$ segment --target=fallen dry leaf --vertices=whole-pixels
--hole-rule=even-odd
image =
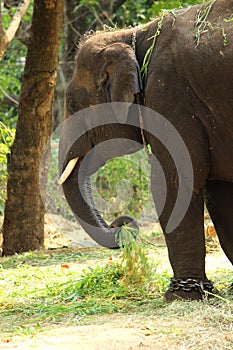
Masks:
[[[67,264],[61,264],[61,267],[65,269],[69,269],[69,265]]]

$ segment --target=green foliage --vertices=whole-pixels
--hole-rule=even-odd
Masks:
[[[113,17],[113,21],[120,27],[128,26],[133,25],[137,25],[143,23],[145,23],[151,19],[160,15],[164,9],[171,10],[177,8],[183,7],[203,2],[205,0],[172,0],[158,1],[138,0],[140,1],[129,0],[124,3],[120,9],[115,13]]]
[[[16,127],[17,117],[17,108],[9,106],[8,104],[4,103],[4,99],[7,94],[17,100],[19,96],[21,85],[21,81],[23,73],[24,67],[24,60],[26,53],[26,48],[22,45],[17,42],[18,41],[13,41],[4,55],[3,59],[0,63],[0,100],[0,120],[5,124],[10,127]]]
[[[138,0],[140,1],[128,0],[123,4],[113,16],[113,22],[117,24],[118,27],[123,27],[133,25],[137,25],[140,23],[144,23],[148,21],[150,16],[148,12],[153,2],[152,1]]]
[[[14,140],[15,133],[15,129],[11,129],[7,127],[1,122],[0,123],[0,214],[3,214],[4,209],[4,205],[6,198],[6,193],[7,173],[7,156],[10,152],[10,149]]]
[[[202,3],[206,0],[173,0],[169,1],[165,0],[166,1],[155,1],[154,3],[149,10],[150,15],[151,17],[155,17],[161,14],[163,9],[169,10],[176,9],[184,7],[189,7],[187,6],[194,5],[200,3]]]
[[[110,18],[111,25],[115,25],[120,28],[127,26],[132,26],[147,22],[153,17],[159,16],[163,9],[172,9],[191,5],[203,2],[205,0],[167,0],[163,1],[139,0],[136,1],[132,0],[128,0],[123,3],[123,5],[113,14],[111,20]],[[86,0],[81,0],[74,10],[74,12],[78,9],[83,6],[89,11],[88,18],[88,23],[90,24],[97,18],[98,18],[101,11],[99,1],[95,0],[90,1]]]

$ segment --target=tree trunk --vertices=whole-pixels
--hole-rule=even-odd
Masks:
[[[61,32],[64,0],[35,0],[29,47],[20,96],[19,101],[19,116],[15,140],[13,145],[8,168],[8,180],[7,195],[8,197],[5,208],[5,214],[3,228],[3,255],[11,255],[31,250],[35,250],[43,247],[44,243],[44,209],[40,194],[39,177],[39,171],[41,158],[47,141],[51,133],[52,119],[52,109],[56,79],[56,72],[58,60],[59,37]]]

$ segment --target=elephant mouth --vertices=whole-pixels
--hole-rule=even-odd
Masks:
[[[143,148],[142,143],[140,131],[137,128],[136,138],[125,136],[127,137],[121,137],[119,130],[116,137],[111,138],[104,136],[100,143],[95,143],[90,140],[87,146],[88,151],[85,150],[83,155],[77,156],[78,151],[74,148],[70,150],[70,153],[76,155],[74,157],[67,159],[66,163],[60,176],[58,181],[60,185],[63,185],[75,168],[78,163],[85,163],[85,171],[90,176],[96,172],[100,168],[104,165],[106,161],[127,154],[131,154],[136,152]]]

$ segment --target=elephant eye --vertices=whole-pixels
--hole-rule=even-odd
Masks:
[[[107,99],[108,102],[111,102],[111,85],[109,81],[108,81],[106,85],[106,89]]]
[[[78,110],[78,107],[76,102],[74,98],[68,98],[67,101],[67,108],[69,112],[73,114],[74,113]]]
[[[69,90],[66,97],[66,102],[68,111],[72,114],[73,114],[86,107],[89,105],[88,94],[85,88],[79,88],[79,89],[71,91]]]
[[[97,82],[96,87],[97,85],[97,90],[98,92],[102,92],[106,86],[108,82],[108,75],[106,72],[102,75],[101,75],[100,79]]]
[[[86,101],[88,96],[88,93],[86,89],[85,88],[81,88],[74,94],[76,94],[76,98],[78,102],[80,102],[81,105],[85,105],[84,101]]]
[[[109,76],[105,71],[105,75],[104,73],[99,80],[96,85],[97,87],[97,97],[99,93],[100,94],[101,94],[105,101],[110,102],[111,102],[111,86],[109,78]]]

